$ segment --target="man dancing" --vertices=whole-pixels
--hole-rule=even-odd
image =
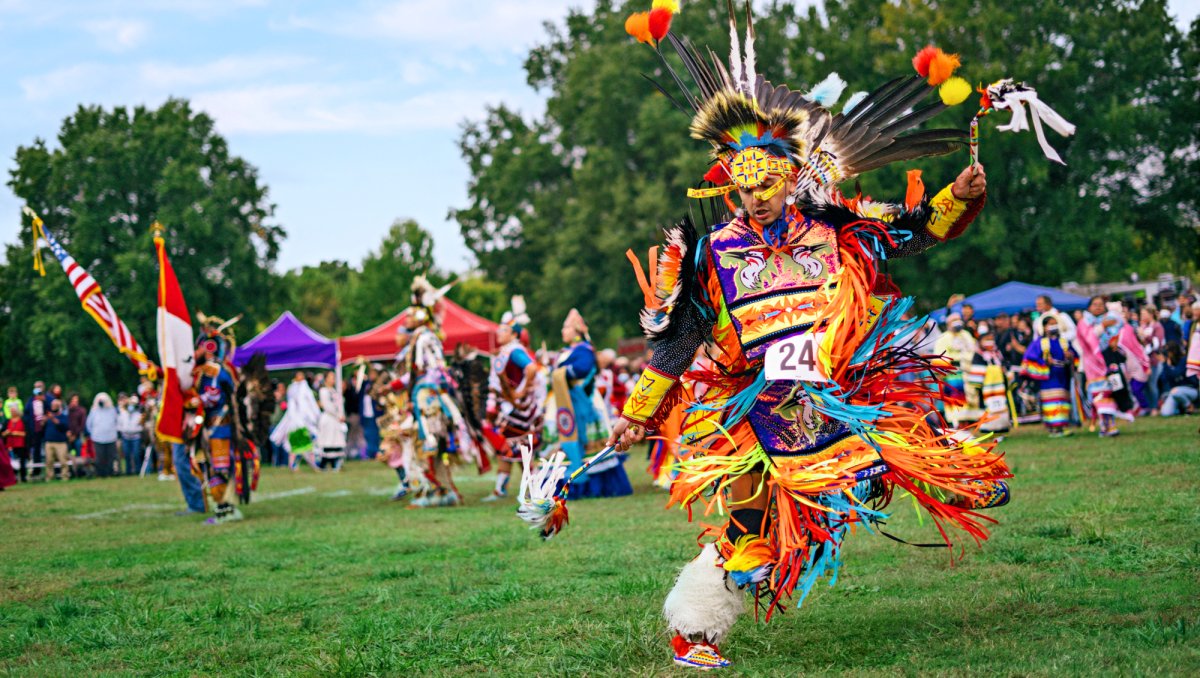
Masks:
[[[439,317],[436,311],[442,297],[448,288],[436,289],[421,275],[412,283],[412,304],[407,310],[406,327],[410,335],[400,355],[402,379],[408,388],[421,445],[420,455],[425,460],[430,488],[419,493],[409,505],[414,508],[462,505],[462,498],[453,482],[452,467],[459,462],[481,464],[484,452],[472,437],[455,396],[457,387],[446,362],[441,339],[438,333]]]
[[[193,463],[200,471],[215,506],[214,515],[205,521],[210,526],[244,519],[234,501],[248,502],[251,490],[257,486],[259,463],[257,455],[250,447],[233,398],[236,389],[235,376],[225,360],[232,355],[233,342],[224,331],[232,324],[198,313],[202,331],[198,343],[195,389],[203,412],[204,426],[202,440],[196,448]]]
[[[766,619],[799,588],[801,602],[820,576],[837,573],[843,539],[853,525],[881,521],[894,491],[908,492],[941,529],[954,525],[980,541],[988,535],[975,509],[1005,504],[1007,470],[992,444],[949,427],[934,409],[938,377],[949,369],[916,351],[925,319],[901,320],[911,306],[883,271],[883,261],[913,255],[962,233],[983,206],[986,181],[982,166],[972,165],[930,198],[913,170],[903,204],[889,204],[839,192],[837,185],[888,163],[955,151],[967,139],[964,131],[945,129],[902,135],[971,92],[968,84],[949,78],[958,59],[929,47],[913,61],[920,75],[898,78],[871,93],[857,96],[836,116],[828,110],[841,96],[841,79],[828,81],[806,95],[773,85],[755,73],[753,28],[747,27],[744,56],[736,39],[729,67],[700,58],[688,43],[631,17],[627,28],[641,39],[670,43],[700,92],[684,94],[694,111],[690,134],[713,145],[714,164],[705,177],[708,187],[688,192],[719,211],[721,199],[733,218],[699,235],[688,220],[670,229],[648,279],[637,267],[646,304],[641,327],[653,343],[654,355],[630,396],[608,442],[624,450],[658,428],[684,395],[679,382],[702,346],[709,365],[687,373],[702,386],[681,427],[681,451],[670,500],[689,507],[696,501],[731,517],[725,525],[704,530],[710,540],[680,574],[664,605],[676,664],[704,669],[729,665],[717,648],[744,609],[745,590],[764,606]],[[919,106],[940,85],[943,102]]]

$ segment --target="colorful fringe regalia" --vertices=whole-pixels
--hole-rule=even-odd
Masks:
[[[407,387],[420,443],[418,454],[426,466],[426,490],[417,492],[410,506],[417,508],[461,505],[462,498],[453,482],[452,467],[458,463],[473,464],[482,471],[489,463],[486,450],[480,443],[482,433],[472,430],[464,413],[458,393],[459,385],[451,373],[443,351],[442,341],[437,330],[439,301],[449,288],[434,289],[423,276],[418,276],[412,284],[413,304],[406,310],[408,334],[406,344],[398,356],[403,381]]]
[[[531,458],[537,458],[543,444],[544,412],[547,390],[545,375],[535,357],[523,343],[524,327],[529,321],[523,297],[515,296],[512,301],[513,308],[501,316],[500,325],[509,329],[511,338],[499,349],[490,366],[486,411],[488,423],[484,425],[484,433],[495,450],[498,463],[496,483],[492,495],[484,501],[492,501],[506,496],[512,463],[522,463],[524,447],[532,450]],[[497,338],[505,336],[502,330]]]
[[[559,354],[551,374],[552,393],[546,410],[554,413],[554,420],[546,427],[552,430],[550,437],[565,454],[568,464],[566,476],[570,477],[601,451],[610,429],[606,405],[595,389],[597,366],[595,352],[588,339],[587,326],[577,310],[573,308],[564,322],[564,330],[573,333],[574,338]],[[624,467],[627,455],[613,453],[574,479],[568,498],[574,499],[631,495],[633,490]]]
[[[981,350],[976,352],[966,376],[966,381],[972,385],[977,401],[974,405],[983,413],[984,418],[979,427],[981,431],[994,432],[1006,432],[1012,427],[1015,416],[1009,394],[1009,387],[1003,364],[1002,354],[995,350]]]
[[[873,532],[898,490],[926,511],[949,546],[953,527],[978,543],[987,538],[989,521],[976,510],[1007,503],[1009,471],[987,437],[950,428],[935,409],[940,378],[952,368],[915,350],[926,319],[903,320],[913,301],[902,297],[883,270],[886,260],[914,255],[961,234],[983,206],[984,197],[961,201],[946,187],[929,197],[916,170],[911,172],[904,203],[888,204],[841,194],[836,185],[882,165],[962,149],[967,133],[947,128],[902,135],[957,101],[964,82],[949,77],[958,59],[930,47],[915,60],[919,75],[898,78],[869,94],[855,95],[839,115],[830,112],[845,85],[834,74],[807,95],[771,84],[755,73],[753,30],[748,27],[743,53],[731,11],[731,66],[700,58],[690,45],[668,33],[648,38],[673,46],[700,94],[684,88],[684,101],[693,109],[692,136],[712,143],[715,163],[704,179],[712,186],[689,190],[690,197],[723,199],[734,217],[699,234],[689,219],[667,230],[665,246],[651,250],[649,276],[636,266],[645,301],[640,322],[655,351],[623,410],[623,417],[653,434],[680,401],[687,411],[670,503],[727,520],[700,533],[713,541],[683,571],[664,608],[680,665],[708,667],[726,664],[715,648],[741,610],[742,589],[753,591],[769,618],[798,588],[800,602],[823,574],[835,581],[844,537],[857,525]],[[739,189],[767,202],[785,186],[795,182],[782,219],[763,225],[736,209],[729,195]],[[702,345],[713,364],[685,375],[704,387],[702,395],[689,402],[679,384]],[[940,102],[921,107],[928,94],[950,80]],[[638,35],[642,26],[631,17],[630,32]]]
[[[1071,397],[1074,352],[1064,339],[1037,336],[1029,346],[1025,354],[1021,368],[1022,373],[1039,383],[1039,391],[1043,424],[1053,434],[1061,434],[1071,421],[1072,402]]]
[[[702,396],[706,389],[705,385],[694,381],[688,377],[689,373],[701,374],[715,367],[714,363],[701,354],[680,380],[681,397],[664,420],[652,441],[648,470],[656,486],[669,490],[674,479],[677,475],[677,463],[680,458],[680,443],[684,424],[688,417],[688,403],[695,402]]]
[[[239,520],[243,517],[234,502],[249,503],[252,490],[257,488],[260,463],[258,450],[252,442],[245,424],[245,406],[249,395],[231,362],[236,346],[230,329],[237,319],[227,321],[198,312],[196,316],[202,327],[197,342],[198,354],[202,357],[196,362],[194,386],[199,407],[204,419],[204,434],[193,448],[192,458],[193,472],[203,481],[215,507],[213,516],[206,520],[209,525]],[[261,368],[265,378],[265,361],[256,355],[253,363]]]

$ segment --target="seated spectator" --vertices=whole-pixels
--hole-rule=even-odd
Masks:
[[[1171,341],[1166,345],[1163,368],[1159,383],[1159,391],[1164,394],[1160,406],[1160,415],[1166,417],[1189,413],[1200,397],[1200,380],[1194,375],[1188,375],[1186,356],[1181,343]]]

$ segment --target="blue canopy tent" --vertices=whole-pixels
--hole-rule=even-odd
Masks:
[[[1043,295],[1048,296],[1055,307],[1061,311],[1069,311],[1086,308],[1089,302],[1087,297],[1071,294],[1058,289],[1012,281],[994,288],[965,298],[963,303],[970,304],[974,309],[976,319],[988,319],[998,315],[1034,311],[1036,298]],[[943,307],[929,315],[939,322],[943,322],[947,311]],[[955,312],[961,307],[956,305]]]
[[[318,333],[304,324],[289,311],[285,311],[274,323],[253,339],[237,347],[232,361],[235,366],[243,368],[256,352],[266,354],[268,370],[282,370],[306,368],[321,368],[336,369],[339,363],[337,342]]]

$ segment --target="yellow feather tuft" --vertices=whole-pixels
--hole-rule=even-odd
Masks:
[[[665,9],[669,11],[673,14],[679,14],[679,3],[675,0],[654,0],[652,4],[652,9]]]
[[[973,90],[970,84],[964,79],[960,77],[951,77],[939,86],[939,96],[947,106],[954,106],[963,103],[971,94]]]
[[[753,570],[773,560],[774,555],[768,541],[752,534],[745,534],[735,544],[734,551],[722,566],[726,571],[735,572],[744,572]]]

